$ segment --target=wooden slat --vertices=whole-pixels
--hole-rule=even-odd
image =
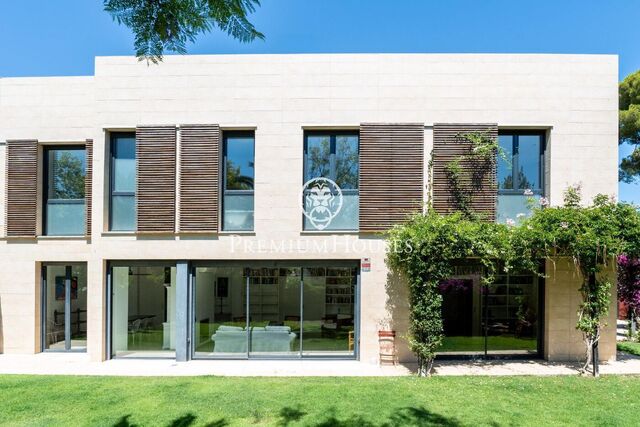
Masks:
[[[86,230],[85,232],[86,236],[91,236],[92,212],[92,182],[93,160],[93,139],[87,139],[85,144],[86,154],[86,163],[85,186],[86,219]]]
[[[386,230],[396,224],[403,222],[410,214],[421,211],[423,203],[424,145],[424,123],[363,123],[360,127],[359,225],[360,232],[377,232]]]
[[[37,200],[38,140],[8,140],[7,144],[6,185],[6,237],[35,237],[37,230]]]
[[[433,166],[432,202],[435,211],[442,214],[452,213],[459,208],[450,187],[451,187],[446,171],[446,164],[469,153],[471,149],[471,143],[465,139],[462,135],[479,132],[487,134],[490,138],[497,138],[498,132],[497,124],[453,124],[435,123],[434,127]],[[480,185],[467,178],[462,178],[461,183],[464,189],[470,192],[471,198],[470,209],[483,216],[488,221],[495,221],[497,197],[495,164],[484,176]],[[461,167],[467,170],[475,168],[470,161],[461,161]]]
[[[209,125],[180,125],[180,184],[179,231],[184,232],[218,232],[218,220],[220,165],[220,129],[217,124]]]
[[[137,229],[138,233],[175,233],[175,200],[176,162],[176,126],[137,126],[136,131],[136,152],[137,182],[136,201]]]

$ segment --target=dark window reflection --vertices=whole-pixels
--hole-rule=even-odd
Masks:
[[[226,139],[226,189],[231,190],[254,190],[254,138],[251,136],[228,136]]]
[[[44,215],[44,232],[48,235],[83,235],[85,230],[85,185],[86,163],[86,151],[83,145],[82,147],[60,148],[48,148],[45,152],[46,171],[45,184],[46,205]]]

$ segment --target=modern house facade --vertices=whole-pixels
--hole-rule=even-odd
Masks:
[[[559,204],[568,185],[580,184],[585,201],[599,193],[617,195],[617,57],[605,55],[347,54],[343,55],[251,55],[167,56],[162,64],[149,66],[131,57],[98,57],[93,77],[0,78],[0,189],[3,214],[0,218],[0,352],[9,353],[84,351],[94,360],[146,357],[189,359],[355,359],[371,364],[380,361],[379,331],[394,329],[399,361],[413,360],[405,341],[408,314],[404,283],[387,268],[384,232],[432,200],[435,209],[445,213],[451,209],[442,167],[459,146],[458,135],[479,131],[497,137],[509,160],[499,160],[494,187],[474,196],[473,203],[493,221],[511,222],[528,213],[528,196]],[[488,289],[482,288],[474,264],[460,263],[458,275],[442,286],[445,336],[442,355],[457,357],[525,357],[572,361],[583,357],[582,337],[576,329],[579,277],[570,261],[546,262],[544,279],[529,275],[504,275]],[[615,294],[609,322],[600,342],[601,360],[615,359]]]

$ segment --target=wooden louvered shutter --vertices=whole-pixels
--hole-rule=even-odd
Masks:
[[[374,232],[383,231],[405,220],[409,214],[422,211],[424,188],[424,123],[366,123],[360,125],[360,166],[359,189],[359,230],[365,232]]]
[[[438,123],[434,125],[433,166],[433,181],[432,196],[434,211],[443,214],[454,212],[457,208],[457,203],[451,191],[450,184],[446,171],[446,167],[449,162],[464,155],[469,153],[472,144],[464,138],[464,134],[475,133],[484,133],[493,138],[497,138],[498,134],[497,124],[444,124]],[[475,212],[482,215],[489,221],[495,221],[497,197],[496,182],[496,172],[495,167],[484,175],[480,187],[469,180],[463,181],[464,189],[470,192],[471,196],[470,208]],[[469,169],[474,167],[470,161],[462,161],[461,167]]]
[[[179,231],[184,232],[218,232],[219,183],[220,169],[220,129],[218,125],[180,125],[180,184]]]
[[[137,231],[141,233],[175,233],[175,204],[176,158],[176,126],[137,126],[136,131],[136,156],[137,176],[136,197]]]
[[[92,181],[93,159],[93,140],[87,139],[85,144],[86,156],[85,192],[86,216],[86,230],[85,232],[86,236],[91,236],[92,212]]]
[[[11,140],[7,142],[6,207],[6,237],[35,237],[37,232],[38,163],[38,140]]]

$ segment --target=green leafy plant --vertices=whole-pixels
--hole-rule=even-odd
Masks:
[[[427,213],[414,216],[406,224],[396,227],[389,232],[390,249],[388,260],[391,267],[403,273],[407,280],[409,288],[410,322],[408,341],[411,349],[417,356],[419,364],[419,375],[425,376],[430,374],[437,349],[441,344],[443,336],[442,309],[442,297],[438,291],[439,284],[453,275],[456,262],[471,258],[482,266],[482,283],[486,285],[493,283],[498,267],[497,260],[507,258],[509,228],[505,225],[470,219],[461,213],[443,216],[430,209]]]
[[[448,162],[444,167],[450,190],[457,209],[466,217],[473,217],[477,215],[472,208],[472,197],[474,192],[479,190],[485,185],[486,177],[495,170],[497,158],[498,156],[508,161],[504,152],[499,145],[498,140],[485,132],[475,132],[456,135],[457,139],[468,146],[468,150],[462,155]]]
[[[579,290],[581,296],[576,327],[583,334],[586,355],[583,371],[591,364],[593,375],[598,375],[597,347],[610,305],[612,284],[607,273],[621,252],[636,257],[640,252],[640,214],[635,206],[616,202],[603,195],[595,197],[591,206],[581,206],[580,187],[570,187],[566,192],[563,206],[547,207],[545,203],[533,209],[533,214],[516,227],[487,222],[460,212],[445,217],[429,208],[425,214],[418,214],[405,223],[392,229],[388,237],[391,249],[388,256],[390,266],[404,275],[408,283],[410,312],[409,345],[418,358],[420,375],[428,375],[443,337],[442,310],[442,298],[438,292],[438,285],[453,275],[456,264],[466,259],[481,264],[481,284],[490,285],[498,272],[527,271],[536,275],[541,261],[547,259],[570,258],[581,275],[582,283]]]

